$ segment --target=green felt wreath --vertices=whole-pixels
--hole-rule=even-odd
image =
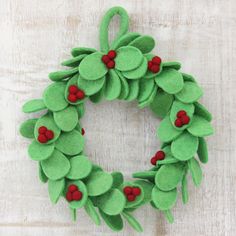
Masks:
[[[161,58],[151,53],[156,43],[152,37],[128,31],[128,15],[122,7],[114,7],[107,12],[102,21],[100,31],[100,52],[92,48],[81,47],[71,49],[72,58],[61,63],[70,69],[50,73],[49,78],[54,82],[46,88],[41,99],[34,99],[24,104],[22,112],[29,113],[45,110],[41,117],[27,120],[20,126],[20,132],[23,136],[32,140],[28,150],[30,158],[39,162],[39,179],[44,183],[48,182],[48,190],[51,201],[55,203],[61,198],[65,198],[75,221],[77,209],[84,207],[85,211],[95,224],[100,225],[102,218],[113,231],[122,230],[124,220],[139,233],[143,230],[141,226],[132,213],[141,206],[149,203],[156,209],[162,211],[169,222],[173,223],[173,217],[171,211],[177,200],[179,185],[181,188],[183,204],[188,202],[187,174],[190,173],[195,185],[199,186],[202,179],[202,172],[199,162],[196,158],[197,154],[201,163],[208,162],[208,153],[205,137],[213,133],[213,129],[210,123],[212,117],[206,108],[198,102],[203,93],[196,81],[192,76],[179,71],[181,66],[179,62],[163,62]],[[101,102],[103,98],[110,100],[117,99],[131,101],[136,99],[140,108],[149,107],[157,117],[162,118],[160,125],[157,129],[157,135],[163,144],[151,159],[152,168],[132,174],[135,180],[126,182],[120,172],[109,173],[91,162],[84,152],[84,132],[79,121],[85,111],[85,103],[88,99],[95,103]],[[108,27],[113,15],[119,15],[121,20],[120,29],[113,42],[109,46],[108,35]]]

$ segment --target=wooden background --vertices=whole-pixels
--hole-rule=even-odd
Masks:
[[[190,200],[188,205],[183,206],[180,200],[174,209],[175,223],[171,225],[166,222],[161,214],[153,210],[150,206],[144,207],[134,214],[145,228],[143,235],[147,236],[162,235],[176,236],[203,235],[236,235],[236,154],[235,150],[236,136],[236,0],[170,0],[166,1],[158,0],[122,0],[118,1],[100,0],[0,0],[0,104],[1,108],[0,125],[0,235],[7,236],[70,236],[75,235],[84,236],[137,235],[133,230],[126,226],[122,233],[113,233],[105,226],[95,227],[82,210],[75,224],[71,221],[69,212],[64,201],[54,206],[49,201],[46,185],[39,183],[36,163],[28,159],[27,152],[28,141],[19,136],[18,129],[21,122],[28,117],[21,112],[21,105],[28,99],[40,97],[43,90],[50,82],[46,77],[49,72],[59,69],[60,62],[69,57],[70,49],[76,46],[99,47],[98,34],[99,21],[106,10],[115,5],[124,6],[131,16],[130,30],[152,35],[157,41],[155,52],[165,60],[177,60],[183,63],[182,70],[195,76],[205,91],[202,101],[214,115],[215,136],[209,138],[209,148],[210,160],[208,165],[204,166],[204,182],[198,190],[189,182]],[[89,157],[109,171],[121,170],[128,179],[132,172],[150,168],[149,158],[160,146],[155,137],[155,130],[159,122],[147,109],[139,110],[135,103],[114,102],[110,103],[105,102],[96,106],[88,102],[86,115],[83,120],[83,125],[86,130],[87,150]],[[114,26],[119,26],[116,18],[111,31],[114,36]]]

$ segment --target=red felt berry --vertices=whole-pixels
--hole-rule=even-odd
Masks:
[[[77,99],[81,100],[82,99],[85,97],[85,94],[83,90],[79,90],[76,94]]]
[[[157,56],[154,56],[152,59],[153,64],[160,65],[161,63],[161,58]]]
[[[186,115],[181,117],[182,124],[186,125],[187,124],[191,121],[190,120],[189,116]]]
[[[164,152],[160,150],[161,151],[156,152],[155,156],[157,159],[158,160],[163,160],[165,157],[165,152]]]
[[[69,93],[72,94],[76,94],[78,91],[78,87],[75,85],[70,85],[69,88]]]
[[[46,136],[48,140],[50,140],[54,138],[54,132],[51,130],[47,130],[45,134],[45,136]]]
[[[42,143],[46,143],[48,141],[47,137],[43,134],[39,134],[38,139],[39,142]]]
[[[111,69],[115,67],[115,62],[112,60],[110,60],[106,65],[108,69]]]
[[[181,119],[179,118],[175,120],[175,126],[177,127],[181,127],[183,125]]]
[[[69,94],[68,96],[68,100],[73,103],[75,103],[77,100],[77,96],[74,94]]]
[[[85,132],[84,128],[82,128],[81,133],[83,136],[85,133]]]
[[[130,202],[134,201],[136,197],[136,196],[132,194],[128,194],[130,195],[127,195],[127,200]]]
[[[148,68],[151,72],[151,69],[153,65],[152,61],[148,61]]]
[[[72,184],[68,186],[68,191],[72,193],[78,190],[78,187],[76,185]]]
[[[115,50],[110,50],[107,55],[109,55],[107,56],[111,59],[114,59],[116,57],[116,53]]]
[[[106,64],[111,60],[109,56],[107,55],[103,55],[102,58],[103,63]]]
[[[151,161],[150,159],[151,164],[155,166],[157,161],[157,158],[155,156],[151,158]]]
[[[154,73],[158,73],[160,69],[160,66],[155,64],[151,67],[151,71]]]
[[[66,197],[67,201],[71,202],[73,200],[72,195],[72,193],[68,191],[66,194]]]
[[[181,118],[181,117],[186,115],[186,111],[182,110],[178,111],[178,112],[176,116],[179,118]]]
[[[133,187],[132,191],[133,195],[138,196],[141,194],[141,189],[138,187]]]
[[[125,195],[128,195],[132,193],[132,187],[128,186],[124,187],[123,191]]]
[[[72,194],[72,196],[73,200],[78,201],[82,199],[82,192],[80,191],[74,191]]]
[[[40,134],[45,134],[45,133],[47,130],[48,129],[44,126],[40,126],[42,127],[39,127],[38,132]]]

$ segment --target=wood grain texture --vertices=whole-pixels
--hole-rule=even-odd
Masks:
[[[0,43],[1,47],[0,60],[0,105],[2,109],[0,117],[0,187],[0,235],[9,236],[15,235],[34,236],[65,236],[78,235],[82,236],[135,235],[195,236],[204,235],[236,235],[236,151],[235,147],[236,137],[236,8],[236,0],[178,0],[163,1],[159,0],[121,0],[117,1],[105,0],[7,0],[0,0],[0,26],[1,32]],[[210,162],[204,167],[204,182],[197,190],[190,181],[190,203],[184,207],[180,200],[174,209],[175,223],[171,225],[166,222],[161,214],[156,212],[150,207],[144,207],[135,213],[145,230],[143,234],[137,234],[127,226],[123,232],[114,235],[106,226],[97,227],[92,224],[82,210],[76,223],[72,223],[66,204],[62,201],[54,206],[50,203],[47,191],[47,185],[40,184],[37,175],[37,165],[27,157],[27,146],[29,142],[20,137],[18,132],[19,124],[27,118],[21,111],[21,105],[28,99],[40,97],[43,90],[50,82],[47,78],[48,73],[60,68],[59,63],[69,57],[70,49],[77,45],[99,48],[98,33],[99,22],[105,11],[116,4],[126,8],[131,17],[130,30],[153,35],[157,42],[156,52],[165,60],[177,60],[183,63],[182,70],[195,76],[205,91],[202,101],[213,113],[216,132],[214,137],[209,138]],[[86,130],[88,156],[109,171],[120,170],[129,178],[132,172],[149,168],[149,158],[158,149],[160,144],[155,137],[155,130],[159,122],[147,109],[139,110],[136,103],[115,102],[111,103],[104,102],[96,106],[90,103],[87,104],[87,113],[83,120],[83,125]],[[115,34],[114,26],[119,26],[117,18],[111,29],[111,36]]]

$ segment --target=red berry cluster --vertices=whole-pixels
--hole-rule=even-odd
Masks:
[[[135,201],[136,197],[140,195],[141,193],[141,189],[138,187],[127,186],[125,187],[124,187],[123,191],[126,197],[129,202]]]
[[[69,92],[68,97],[67,97],[69,101],[73,103],[77,102],[77,100],[82,100],[85,96],[85,95],[84,91],[80,89],[75,85],[71,85],[70,87],[69,85],[68,92]]]
[[[108,69],[111,69],[115,67],[115,63],[114,59],[116,56],[116,52],[114,50],[110,50],[108,53],[108,54],[102,56],[102,60],[104,64],[105,64]]]
[[[189,123],[190,121],[190,119],[186,112],[187,111],[181,110],[179,111],[178,112],[176,116],[175,125],[177,127],[181,127]]]
[[[67,190],[66,197],[67,201],[71,202],[72,201],[80,201],[82,199],[83,195],[81,191],[79,191],[79,189],[76,185],[72,184],[70,185],[69,185]]]
[[[165,152],[164,152],[160,150],[161,151],[157,151],[155,155],[152,157],[150,163],[151,161],[151,164],[155,166],[158,160],[163,160],[165,157]]]
[[[155,56],[151,59],[153,60],[148,61],[148,70],[154,73],[158,73],[160,71],[160,67],[161,61],[162,61],[160,57],[156,56]]]
[[[43,126],[41,126],[40,128],[39,126],[38,133],[38,141],[41,143],[45,143],[49,140],[52,140],[54,137],[54,132],[52,130],[48,130],[47,127]]]

